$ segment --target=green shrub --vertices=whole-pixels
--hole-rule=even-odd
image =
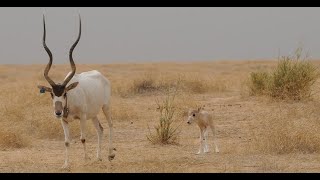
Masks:
[[[274,98],[279,99],[284,99],[299,100],[311,97],[311,87],[316,81],[319,76],[319,73],[316,66],[309,61],[307,55],[302,59],[302,48],[298,48],[295,53],[295,56],[283,56],[278,59],[278,63],[276,67],[271,73],[263,72],[252,72],[250,75],[250,80],[249,89],[251,95],[267,95]]]

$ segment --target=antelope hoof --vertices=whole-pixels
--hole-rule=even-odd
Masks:
[[[114,159],[115,155],[116,154],[112,154],[108,156],[108,160],[110,161]]]

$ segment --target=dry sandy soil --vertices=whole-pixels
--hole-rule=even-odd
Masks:
[[[249,97],[246,82],[251,71],[272,69],[276,64],[276,60],[260,61],[220,61],[189,63],[153,63],[135,64],[77,65],[77,72],[81,72],[94,69],[101,71],[111,82],[113,87],[112,108],[114,127],[114,145],[117,150],[115,159],[109,163],[107,156],[108,142],[108,125],[101,111],[99,118],[105,130],[102,155],[103,160],[98,162],[95,158],[97,143],[97,137],[91,121],[87,122],[88,128],[87,147],[90,160],[85,161],[83,157],[83,150],[80,140],[79,121],[76,120],[70,124],[72,139],[70,150],[70,159],[71,167],[70,171],[61,170],[64,160],[64,136],[60,122],[53,115],[52,102],[49,94],[39,95],[38,84],[47,85],[42,75],[45,65],[0,65],[0,118],[0,172],[179,172],[313,172],[320,172],[320,139],[318,134],[320,129],[320,97],[317,92],[318,81],[314,88],[315,97],[309,101],[291,102],[275,101],[265,97]],[[185,89],[180,92],[176,99],[177,112],[175,117],[180,131],[177,144],[161,145],[154,145],[147,140],[148,124],[151,128],[158,122],[159,114],[157,108],[156,99],[162,99],[165,95],[162,91],[150,90],[148,92],[134,93],[132,89],[134,83],[148,78],[155,83],[166,82],[173,82],[179,77],[183,77],[186,85]],[[209,135],[209,142],[210,152],[203,155],[196,155],[199,144],[199,134],[197,125],[187,125],[185,113],[188,109],[199,105],[205,105],[205,109],[213,113],[217,128],[217,141],[221,153],[213,152],[212,135],[210,131]],[[69,70],[69,65],[54,65],[50,73],[51,77],[57,81],[62,80]],[[320,62],[313,62],[319,67]]]

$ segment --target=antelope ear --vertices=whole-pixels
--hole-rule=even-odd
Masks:
[[[40,85],[36,86],[40,89],[40,93],[45,93],[45,91],[50,92],[52,92],[52,88],[47,87],[45,86]]]
[[[71,84],[66,88],[66,91],[68,91],[75,88],[79,83],[80,82],[75,82]]]

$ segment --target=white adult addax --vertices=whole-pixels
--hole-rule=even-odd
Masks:
[[[45,41],[46,35],[45,17],[43,14],[43,25],[44,29],[43,40],[43,46],[49,56],[49,62],[44,71],[44,76],[52,88],[40,85],[37,87],[43,92],[50,92],[53,101],[54,113],[55,117],[61,119],[62,126],[64,131],[65,139],[65,161],[63,168],[69,168],[69,160],[68,149],[70,145],[70,139],[68,122],[72,121],[74,119],[80,119],[81,135],[80,139],[83,145],[85,157],[87,159],[85,135],[86,133],[86,123],[87,119],[91,119],[98,134],[98,141],[97,156],[98,160],[101,160],[101,144],[103,136],[103,129],[97,117],[98,113],[102,109],[105,116],[108,122],[109,128],[109,154],[108,158],[110,161],[116,156],[113,152],[114,149],[112,145],[113,128],[110,109],[111,85],[108,79],[99,72],[95,70],[81,73],[82,74],[76,74],[76,67],[72,57],[72,53],[79,41],[81,36],[81,18],[79,13],[79,34],[77,39],[70,49],[69,54],[69,58],[72,70],[65,78],[62,83],[55,83],[48,75],[50,69],[52,64],[52,54],[47,46]]]

